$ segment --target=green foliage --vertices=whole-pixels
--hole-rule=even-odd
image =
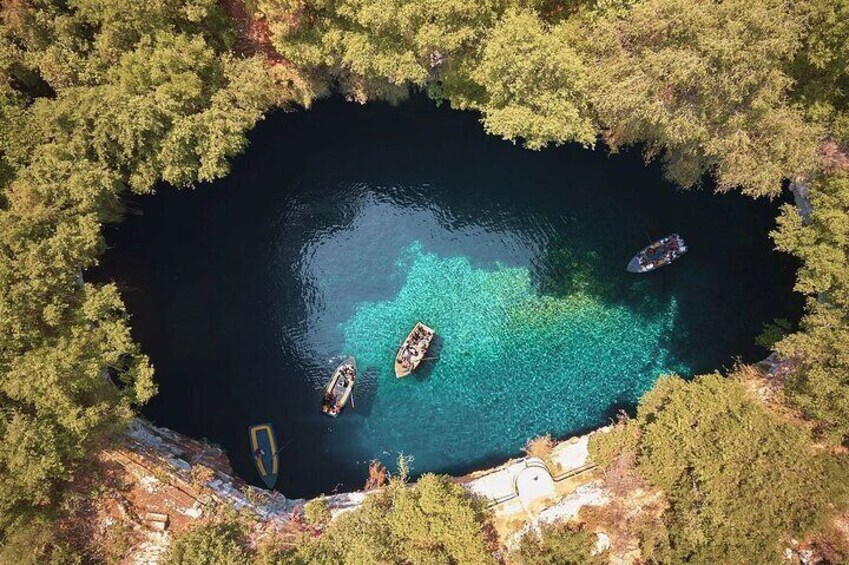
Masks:
[[[483,531],[486,516],[481,505],[470,497],[461,486],[451,483],[444,477],[425,475],[414,485],[409,487],[398,479],[393,480],[387,488],[368,497],[361,508],[341,516],[331,523],[320,538],[310,540],[299,549],[299,557],[309,564],[386,565],[448,565],[452,564],[479,565],[495,563],[485,542]]]
[[[778,248],[794,255],[803,262],[797,276],[796,290],[808,295],[806,313],[800,325],[800,331],[786,337],[777,344],[777,350],[786,356],[799,358],[801,366],[787,382],[786,390],[788,398],[808,417],[818,421],[818,431],[836,443],[849,442],[849,358],[846,353],[849,342],[849,173],[838,173],[815,180],[810,187],[810,195],[813,208],[809,223],[805,223],[795,207],[785,206],[778,221],[778,229],[771,234]]]
[[[510,8],[485,38],[481,59],[473,65],[469,75],[474,84],[446,76],[445,95],[455,107],[481,110],[486,131],[512,141],[522,138],[528,148],[539,149],[550,143],[559,144],[575,141],[590,147],[595,142],[596,131],[589,112],[587,71],[581,58],[570,43],[570,30],[564,25],[548,27],[533,10]]]
[[[770,322],[764,323],[762,333],[755,338],[756,344],[766,349],[771,349],[784,337],[791,332],[792,328],[791,322],[784,318],[777,318]]]
[[[788,94],[793,82],[784,69],[797,52],[802,31],[801,21],[784,0],[725,0],[648,0],[635,4],[625,17],[601,17],[584,43],[594,62],[588,65],[591,82],[592,100],[604,127],[605,139],[614,149],[628,144],[643,143],[648,159],[662,153],[669,177],[682,186],[697,185],[705,173],[714,173],[719,191],[739,186],[745,193],[755,196],[779,194],[784,178],[801,176],[814,167],[820,130],[803,120],[803,114],[788,103]]]
[[[0,533],[13,537],[21,516],[38,514],[56,504],[60,487],[74,476],[79,461],[134,417],[134,407],[148,400],[155,392],[150,364],[130,335],[128,315],[115,286],[84,283],[81,274],[96,263],[103,248],[101,223],[120,219],[125,188],[147,193],[161,180],[182,186],[226,175],[228,159],[246,147],[245,133],[276,100],[275,85],[262,58],[238,59],[224,52],[231,39],[230,25],[214,0],[158,0],[147,2],[80,0],[70,3],[48,0],[4,5],[0,30],[0,249]]]
[[[261,547],[256,553],[253,560],[250,561],[251,565],[310,565],[298,555],[297,547],[292,547],[289,542],[286,547],[276,547],[272,544]]]
[[[17,166],[33,164],[41,158],[41,151],[56,151],[48,142],[61,143],[71,157],[92,157],[97,165],[122,174],[135,191],[148,192],[161,179],[179,187],[223,176],[227,171],[227,160],[246,146],[244,133],[262,117],[263,112],[273,101],[273,83],[260,59],[236,60],[220,57],[198,36],[160,34],[140,42],[133,51],[126,53],[107,74],[108,83],[91,87],[75,87],[62,90],[56,99],[39,99],[19,126],[21,130],[11,132],[21,148],[11,154]]]
[[[244,533],[241,526],[234,522],[223,522],[200,525],[177,537],[172,544],[163,560],[163,565],[242,565],[250,562],[250,557],[245,548]]]
[[[773,414],[740,382],[709,374],[689,383],[676,377],[664,377],[641,399],[637,418],[631,423],[617,426],[613,433],[633,435],[635,425],[638,429],[637,464],[640,476],[652,486],[664,491],[671,507],[664,514],[670,543],[657,545],[658,552],[650,558],[659,563],[741,563],[774,562],[780,560],[781,542],[791,536],[801,536],[822,526],[834,504],[845,504],[847,483],[846,467],[840,467],[830,454],[815,449],[807,428]],[[620,445],[632,445],[633,439],[620,440]],[[608,446],[611,440],[600,436]]]
[[[825,125],[844,147],[849,147],[849,0],[810,0],[800,3],[801,11],[807,21],[808,32],[804,40],[804,46],[794,59],[791,70],[797,84],[794,90],[794,96],[803,103],[809,116]]]
[[[70,86],[99,84],[119,58],[144,38],[163,32],[175,34],[184,33],[199,36],[222,52],[232,43],[233,33],[230,23],[215,0],[149,0],[145,2],[135,2],[127,0],[77,0],[71,3],[55,0],[44,0],[36,2],[13,2],[5,11],[4,23],[7,31],[22,48],[18,77],[26,70],[34,72],[55,90]]]
[[[640,430],[637,420],[626,419],[620,422],[610,431],[595,433],[591,438],[589,444],[589,450],[592,460],[599,465],[606,468],[614,464],[618,457],[625,456],[636,453],[638,449],[640,440]]]
[[[311,500],[304,505],[304,517],[307,524],[317,527],[323,527],[330,521],[331,515],[326,498],[322,496]]]
[[[593,554],[596,540],[596,536],[592,533],[571,525],[564,524],[542,525],[540,534],[530,533],[523,536],[519,549],[510,555],[510,562],[519,565],[605,565],[608,561],[606,553]]]
[[[4,564],[27,565],[82,565],[86,562],[80,554],[69,546],[55,530],[53,522],[42,517],[21,520],[11,528],[0,546],[0,563]]]
[[[407,83],[423,86],[436,70],[461,58],[474,47],[494,21],[502,7],[502,0],[482,0],[470,2],[463,0],[259,0],[258,8],[270,25],[275,46],[282,55],[296,64],[308,68],[325,68],[338,77],[344,89],[352,91],[355,98],[363,101],[375,94],[397,100],[399,88],[405,91]],[[387,83],[397,90],[387,89]]]

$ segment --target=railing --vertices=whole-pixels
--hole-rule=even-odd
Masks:
[[[556,476],[552,476],[552,480],[555,482],[559,482],[576,476],[595,469],[599,466],[593,463],[589,463],[579,467],[570,469]],[[513,492],[497,498],[491,498],[487,504],[487,508],[491,508],[517,498],[519,496],[516,490],[516,475],[513,479],[514,487]],[[527,465],[525,466],[539,466],[539,464]]]

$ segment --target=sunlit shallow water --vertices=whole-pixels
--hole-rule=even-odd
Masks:
[[[349,416],[361,420],[357,440],[364,451],[379,445],[390,453],[405,451],[422,461],[462,467],[470,453],[510,453],[531,435],[552,432],[560,434],[604,420],[611,403],[631,403],[663,371],[691,372],[670,350],[668,340],[675,327],[676,297],[644,296],[645,314],[620,304],[609,304],[583,291],[561,296],[539,295],[528,267],[473,267],[467,257],[443,257],[425,252],[418,242],[404,249],[396,271],[405,280],[398,294],[387,301],[358,303],[354,315],[342,325],[345,352],[355,354],[361,365],[372,369],[364,395],[371,395],[368,407]],[[419,376],[396,383],[390,360],[411,320],[426,320],[440,335],[427,366]]]
[[[738,196],[676,191],[635,155],[611,157],[574,148],[529,152],[484,135],[473,117],[418,101],[396,108],[324,102],[308,113],[274,116],[252,133],[252,146],[225,180],[180,194],[165,186],[155,198],[136,201],[128,221],[108,234],[111,248],[95,277],[118,279],[131,311],[135,333],[156,366],[161,392],[145,412],[159,424],[223,444],[238,471],[255,482],[245,431],[250,423],[273,421],[284,449],[279,488],[292,497],[361,486],[370,459],[392,462],[400,452],[414,456],[413,471],[465,472],[518,454],[526,439],[542,433],[565,435],[601,425],[620,408],[630,408],[662,372],[692,374],[731,365],[736,355],[752,361],[765,353],[752,344],[764,320],[798,316],[800,302],[791,294],[793,264],[772,251],[767,233],[774,223],[775,204],[751,201]],[[321,390],[335,364],[345,355],[355,355],[361,370],[352,406],[336,421],[319,414]],[[628,258],[649,240],[674,231],[682,233],[692,251],[668,268],[643,276],[625,273]],[[398,381],[391,370],[395,349],[416,320],[424,321],[439,333],[431,357],[415,375]]]

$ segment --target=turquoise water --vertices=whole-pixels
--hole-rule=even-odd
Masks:
[[[664,342],[676,325],[677,305],[674,296],[659,298],[647,294],[640,310],[601,301],[586,289],[560,297],[541,295],[534,286],[529,269],[495,264],[487,268],[474,267],[466,257],[443,257],[426,251],[419,241],[405,248],[392,274],[404,280],[398,295],[387,301],[358,303],[353,316],[340,327],[345,336],[343,350],[356,356],[361,367],[371,368],[375,395],[368,415],[351,411],[350,419],[361,418],[360,440],[365,446],[377,444],[390,452],[405,452],[426,460],[438,458],[448,465],[461,465],[468,453],[448,449],[434,437],[472,443],[484,431],[490,453],[514,451],[526,438],[545,433],[561,434],[603,420],[610,403],[630,403],[650,387],[660,372],[691,373],[688,366],[675,358]],[[430,356],[438,357],[411,378],[398,381],[389,362],[413,320],[424,320],[439,336]]]
[[[397,108],[326,101],[308,112],[276,115],[256,128],[247,153],[235,160],[230,177],[182,193],[162,186],[155,197],[134,200],[128,220],[108,233],[110,248],[96,276],[119,281],[130,310],[135,335],[154,363],[161,393],[143,410],[155,422],[223,445],[237,471],[258,485],[247,441],[248,425],[272,421],[283,449],[278,488],[291,497],[361,487],[370,460],[378,458],[391,466],[401,452],[413,456],[413,472],[463,473],[519,455],[526,440],[542,433],[564,436],[603,425],[621,409],[630,410],[661,373],[675,371],[686,376],[730,366],[736,357],[755,361],[767,353],[753,344],[764,322],[780,316],[797,320],[801,305],[792,292],[794,263],[775,252],[768,236],[779,204],[701,191],[680,192],[663,180],[658,167],[646,167],[637,153],[614,156],[572,148],[530,152],[485,135],[473,115],[414,101]],[[320,414],[321,391],[336,363],[353,354],[361,368],[352,405],[335,421]],[[629,258],[650,239],[681,232],[691,251],[672,265],[646,276],[625,273]],[[416,320],[422,320],[438,331],[429,362],[407,379],[395,379],[392,369],[396,348]]]

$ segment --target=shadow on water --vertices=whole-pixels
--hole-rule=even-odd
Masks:
[[[729,365],[734,355],[752,361],[762,354],[752,343],[762,323],[779,316],[798,320],[802,300],[791,293],[795,263],[771,251],[770,231],[778,204],[703,191],[678,192],[635,152],[613,157],[570,147],[532,153],[484,134],[476,116],[414,100],[396,109],[378,104],[362,107],[335,100],[320,102],[309,112],[273,115],[250,134],[251,148],[234,160],[230,176],[192,192],[160,187],[157,197],[131,200],[135,214],[105,233],[110,250],[88,278],[118,281],[131,314],[134,335],[155,364],[160,393],[143,411],[157,423],[225,446],[236,471],[257,484],[246,439],[249,424],[273,421],[284,451],[278,489],[292,497],[362,486],[372,457],[391,464],[397,447],[417,442],[425,448],[413,470],[462,473],[518,455],[525,433],[575,433],[601,425],[621,407],[632,408],[643,387],[666,368],[653,365],[660,352],[692,373]],[[463,275],[508,282],[491,292],[516,291],[504,269],[527,273],[538,297],[555,300],[551,320],[568,322],[573,311],[558,305],[580,295],[601,315],[617,309],[657,334],[650,353],[587,350],[587,356],[608,355],[646,378],[634,383],[606,383],[607,397],[570,387],[567,396],[585,404],[566,415],[552,409],[543,416],[518,412],[538,403],[534,389],[515,388],[513,378],[549,387],[537,365],[516,357],[525,345],[507,342],[499,356],[512,364],[493,369],[458,345],[436,340],[426,361],[413,377],[398,382],[391,373],[394,334],[383,343],[370,334],[368,343],[381,348],[376,366],[362,365],[355,392],[355,406],[334,420],[320,414],[321,391],[342,354],[346,324],[366,306],[394,301],[408,284],[406,258],[412,241],[423,249],[414,259],[436,257],[438,266],[458,256],[469,263]],[[678,231],[691,251],[668,268],[643,276],[624,273],[628,259],[650,240]],[[403,409],[414,426],[395,429],[382,417]],[[517,312],[516,327],[543,336],[557,336],[527,321]],[[451,382],[458,359],[468,366],[468,381]],[[429,426],[434,421],[459,422],[449,433]],[[586,363],[587,379],[606,379]],[[487,403],[489,393],[507,404]]]
[[[355,401],[352,406],[349,406],[349,411],[359,417],[366,418],[370,416],[376,399],[377,387],[370,389],[361,390],[355,386],[352,395]],[[373,368],[367,368],[359,373],[358,378],[377,382],[377,371]]]

